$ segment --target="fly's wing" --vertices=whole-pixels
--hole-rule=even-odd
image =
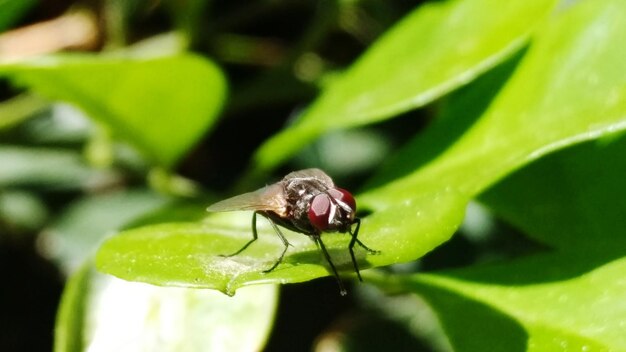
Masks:
[[[285,176],[283,180],[286,181],[290,181],[296,179],[308,180],[313,179],[319,181],[329,189],[335,188],[333,180],[324,172],[322,170],[315,168],[309,168],[311,169],[306,169],[292,172]]]
[[[246,193],[229,198],[210,205],[206,210],[210,212],[221,212],[245,210],[264,211],[272,211],[283,217],[286,212],[286,201],[283,188],[280,184],[273,184],[252,192]]]

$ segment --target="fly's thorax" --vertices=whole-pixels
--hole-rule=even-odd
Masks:
[[[307,221],[310,204],[314,197],[323,192],[328,188],[326,186],[315,179],[293,179],[295,180],[283,181],[284,191],[289,215],[297,220],[303,221]]]

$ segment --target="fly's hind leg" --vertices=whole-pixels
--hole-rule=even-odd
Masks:
[[[227,255],[220,255],[223,257],[231,257],[239,254],[249,247],[253,242],[257,240],[258,236],[257,231],[256,219],[258,211],[253,212],[252,221],[252,230],[253,238],[246,243],[245,245],[235,252],[231,254]]]
[[[272,219],[268,217],[268,220],[283,243],[284,244],[284,248],[279,258],[274,264],[272,267],[268,269],[263,271],[264,273],[268,273],[274,270],[282,261],[287,250],[290,245],[286,238],[276,224]]]

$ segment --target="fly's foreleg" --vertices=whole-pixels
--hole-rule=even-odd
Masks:
[[[350,232],[351,236],[351,240],[349,244],[349,250],[355,271],[359,280],[359,281],[363,281],[360,273],[354,252],[355,243],[357,243],[371,254],[379,254],[381,251],[374,250],[368,247],[359,240],[357,236],[359,232],[360,226],[360,219],[356,218],[353,223],[356,223],[356,229]]]
[[[317,243],[324,255],[334,275],[339,286],[341,296],[345,296],[347,293],[342,281],[339,276],[335,266],[332,261],[329,253],[328,252],[319,235],[315,235],[313,238],[316,243]]]

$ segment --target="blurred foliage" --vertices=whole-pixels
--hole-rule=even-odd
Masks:
[[[451,0],[409,4],[399,1],[268,1],[219,3],[204,1],[124,1],[39,3],[0,1],[0,95],[0,248],[27,247],[48,259],[67,281],[57,314],[54,347],[56,351],[161,349],[169,351],[290,349],[484,351],[624,350],[626,343],[623,332],[625,287],[624,198],[626,87],[626,4],[620,0],[537,1]],[[362,223],[359,239],[382,253],[375,255],[358,248],[356,253],[366,284],[353,287],[347,300],[321,278],[330,273],[317,247],[304,236],[286,231],[291,245],[280,266],[265,274],[284,246],[267,223],[259,221],[259,239],[242,254],[224,258],[251,238],[250,212],[209,214],[204,210],[210,202],[278,180],[286,171],[306,167],[323,167],[343,188],[356,189]],[[348,276],[352,269],[347,236],[327,234],[323,240],[340,272]],[[28,342],[0,338],[0,350],[27,348]],[[13,304],[10,293],[17,279],[9,279],[0,304]]]

